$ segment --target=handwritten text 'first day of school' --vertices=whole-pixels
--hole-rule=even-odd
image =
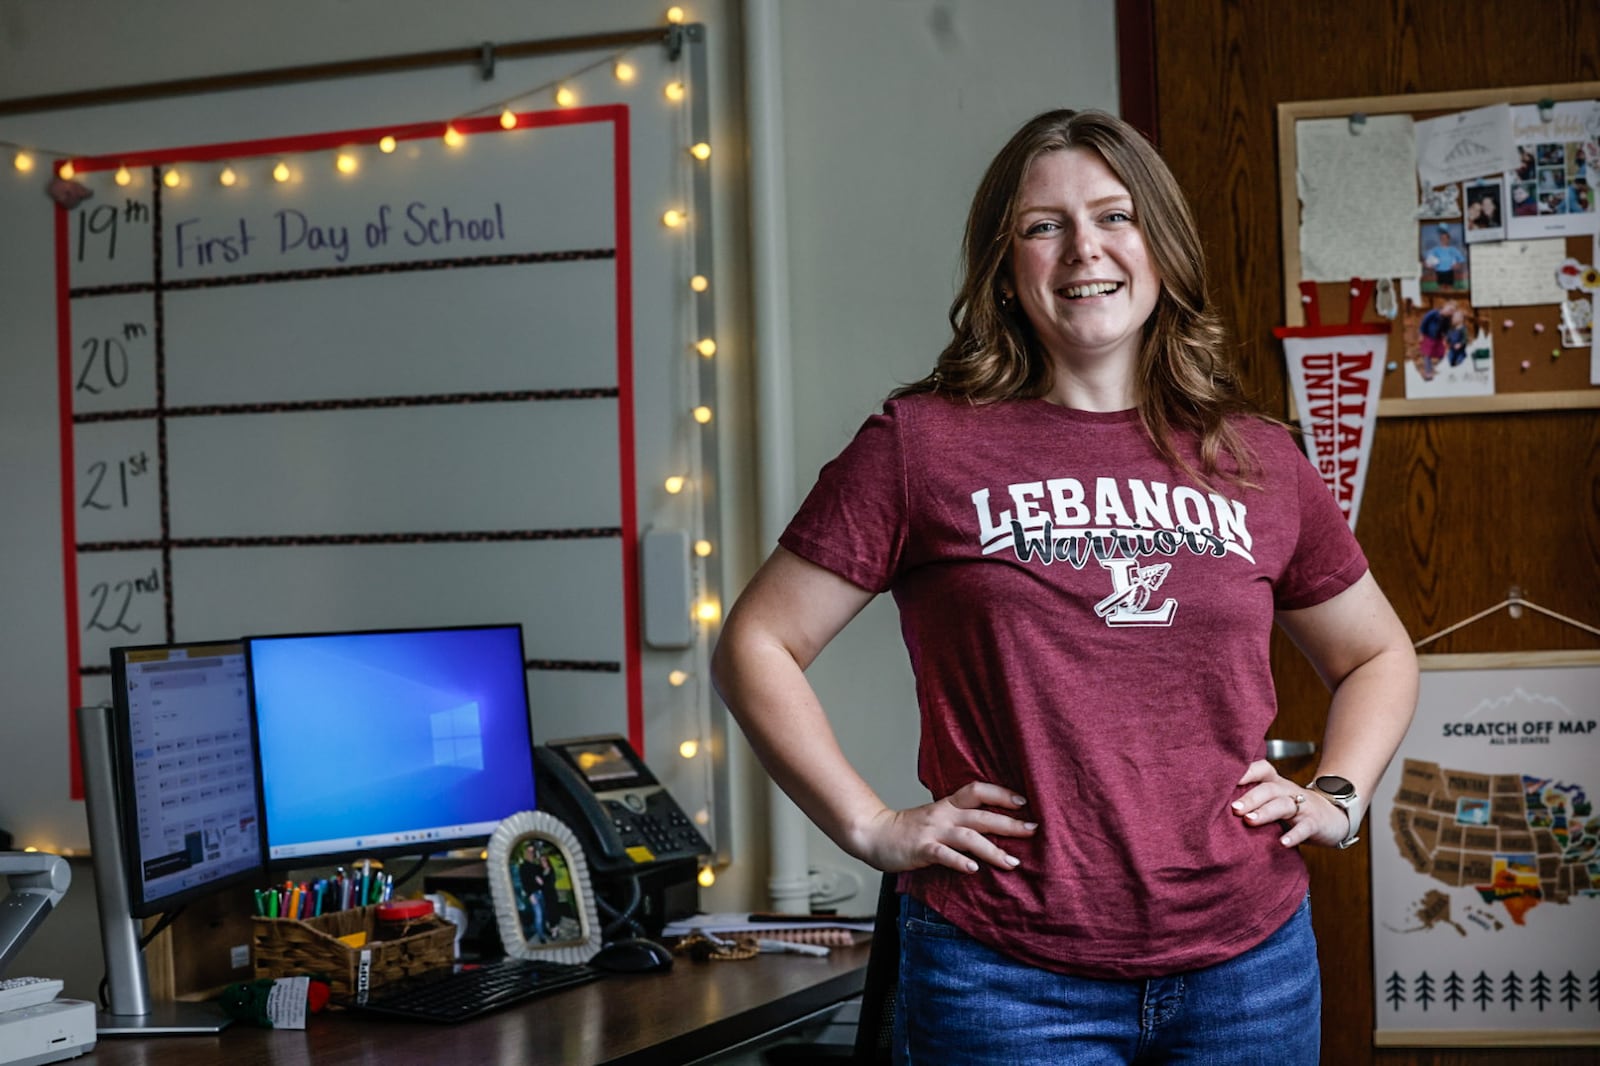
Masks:
[[[322,254],[341,264],[348,260],[354,240],[363,240],[367,249],[386,248],[402,242],[412,248],[476,245],[507,240],[503,206],[496,201],[487,212],[469,215],[413,200],[400,210],[383,203],[369,221],[358,225],[318,222],[302,210],[284,209],[274,212],[265,227],[242,216],[220,224],[200,218],[183,219],[174,223],[174,265],[179,269],[239,263],[264,254],[287,255],[294,253]]]

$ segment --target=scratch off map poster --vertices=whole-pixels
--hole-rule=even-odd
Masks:
[[[1377,1045],[1452,1045],[1483,1043],[1600,1043],[1600,820],[1594,805],[1600,790],[1600,654],[1561,652],[1518,655],[1509,667],[1504,656],[1424,656],[1421,693],[1416,719],[1374,797],[1368,820],[1372,857]]]

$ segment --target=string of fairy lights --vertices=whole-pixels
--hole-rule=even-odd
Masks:
[[[585,77],[606,68],[619,85],[633,85],[641,75],[630,50],[611,54],[507,98],[455,116],[441,125],[437,122],[390,130],[367,144],[348,144],[325,153],[228,159],[163,160],[158,169],[130,157],[128,162],[0,139],[0,150],[10,150],[12,171],[20,178],[49,177],[47,192],[67,209],[93,192],[82,184],[91,171],[110,172],[110,181],[122,189],[135,190],[154,175],[169,189],[210,182],[227,190],[244,190],[263,178],[278,184],[295,183],[311,159],[327,158],[334,172],[346,180],[358,176],[374,148],[380,157],[395,155],[403,142],[438,137],[449,150],[462,148],[467,139],[463,129],[485,133],[495,115],[501,130],[516,130],[523,120],[517,112],[550,100],[558,110],[584,106]],[[695,713],[693,727],[681,733],[676,753],[687,761],[709,756],[707,709],[710,693],[702,688],[711,630],[721,621],[722,609],[710,561],[717,552],[711,530],[717,509],[705,494],[706,451],[715,447],[713,401],[716,377],[708,370],[719,349],[714,335],[701,324],[712,321],[711,278],[691,248],[684,249],[696,268],[689,279],[688,356],[702,366],[686,374],[694,400],[684,416],[694,433],[681,469],[663,479],[662,488],[670,500],[688,504],[691,527],[692,618],[697,639],[663,678],[670,690],[681,692]],[[658,220],[667,230],[688,234],[702,221],[687,205],[664,209]],[[693,138],[684,150],[695,168],[694,180],[704,182],[712,151],[709,141]],[[677,77],[662,84],[660,93],[668,104],[683,105],[690,99],[690,87]],[[665,10],[668,26],[684,26],[688,15],[680,5]],[[702,829],[710,824],[709,766],[707,803],[692,815]],[[712,865],[701,867],[699,881],[708,887],[716,879]]]

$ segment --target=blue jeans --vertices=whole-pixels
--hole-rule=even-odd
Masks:
[[[906,895],[901,902],[901,957],[894,1039],[896,1064],[1016,1066],[1186,1063],[1219,1066],[1315,1066],[1320,1054],[1320,979],[1308,897],[1289,920],[1265,942],[1228,961],[1194,971],[1154,979],[1102,980],[1062,975],[1013,960],[973,940],[927,906]]]

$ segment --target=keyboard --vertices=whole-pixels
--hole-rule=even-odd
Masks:
[[[423,1022],[449,1023],[467,1020],[526,1000],[599,979],[603,974],[585,965],[508,958],[485,963],[443,967],[386,984],[371,991],[365,1004],[350,1004],[355,1011]]]

